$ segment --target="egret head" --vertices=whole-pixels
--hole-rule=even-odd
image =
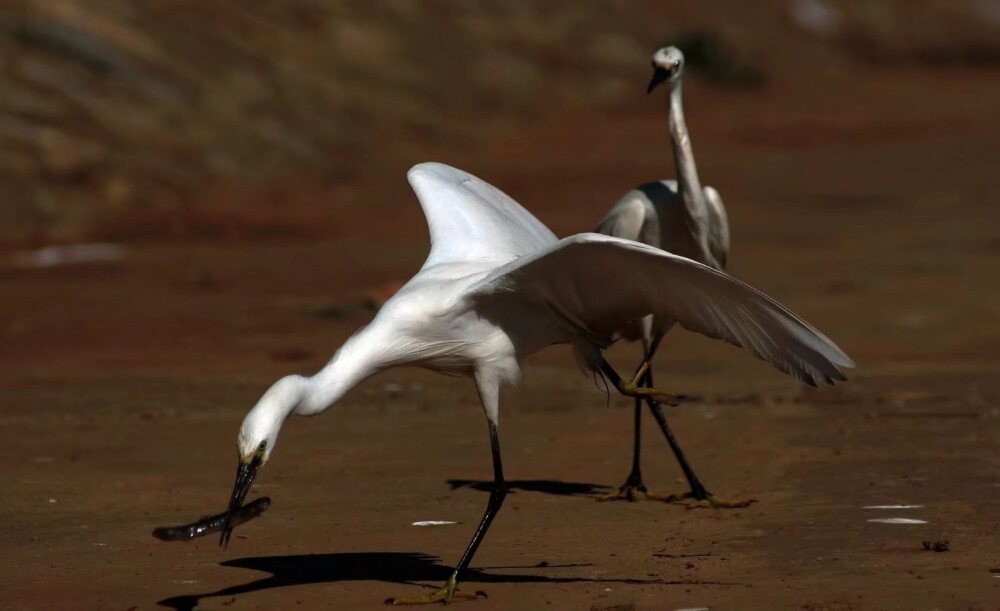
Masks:
[[[281,427],[288,416],[294,413],[302,399],[304,379],[299,376],[288,376],[275,383],[261,398],[245,417],[237,439],[237,447],[239,458],[235,482],[227,512],[227,517],[223,527],[220,545],[225,546],[228,542],[232,530],[229,525],[234,513],[240,509],[252,485],[258,471],[268,460],[277,440]]]
[[[671,46],[662,48],[655,52],[652,58],[652,65],[654,69],[654,73],[647,89],[647,93],[652,92],[660,83],[667,82],[672,85],[678,81],[682,75],[684,64],[684,54],[676,47]]]

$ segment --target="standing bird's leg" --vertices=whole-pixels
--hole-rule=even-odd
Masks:
[[[598,501],[606,501],[623,500],[634,501],[650,497],[641,477],[640,464],[641,424],[642,403],[645,397],[633,395],[635,399],[634,412],[634,436],[632,469],[625,483],[612,493],[599,497]],[[624,394],[628,394],[623,388],[637,387],[642,386],[649,388],[652,384],[652,377],[649,365],[655,351],[656,342],[649,349],[644,351],[645,357],[637,370],[636,379],[631,383],[624,382],[606,361],[602,361],[601,368],[604,374],[618,390]]]
[[[643,399],[635,396],[634,413],[634,436],[632,469],[624,484],[614,492],[598,497],[598,501],[604,501],[627,500],[631,502],[647,498],[657,498],[649,495],[647,489],[642,480],[640,468],[641,420]],[[639,386],[652,387],[652,372],[649,366],[659,344],[660,338],[654,338],[643,341],[644,353],[644,358],[637,370],[637,375],[641,375]],[[652,334],[647,332],[647,336]]]
[[[647,497],[668,502],[674,502],[693,498],[693,502],[688,504],[688,508],[708,507],[719,508],[744,508],[757,501],[752,499],[733,501],[719,499],[709,492],[700,481],[689,464],[683,452],[675,438],[668,424],[661,405],[653,400],[647,400],[648,405],[654,417],[659,425],[688,481],[691,489],[688,493],[666,495],[656,495],[647,493]]]
[[[642,480],[640,468],[641,417],[643,399],[635,396],[634,415],[634,432],[633,461],[631,471],[626,480],[615,492],[598,497],[598,501],[607,501],[622,500],[635,501],[647,496],[647,489]],[[648,372],[644,380],[651,379]]]
[[[496,424],[490,419],[489,425],[494,473],[494,484],[485,513],[474,535],[454,572],[444,586],[439,590],[427,596],[411,598],[396,598],[388,599],[385,603],[395,605],[409,605],[438,603],[447,604],[457,599],[475,600],[479,596],[486,596],[484,592],[462,592],[457,590],[457,584],[460,576],[466,570],[491,523],[499,510],[507,493],[507,489],[503,476],[499,443]]]
[[[649,493],[643,484],[641,492],[644,497],[669,502],[681,501],[687,499],[694,499],[687,507],[741,508],[749,506],[755,499],[732,501],[720,499],[711,494],[700,481],[687,461],[668,424],[660,403],[655,398],[664,394],[653,388],[652,372],[645,366],[640,368],[643,374],[643,380],[649,387],[639,389],[651,391],[632,396],[646,401],[677,459],[691,487],[689,492],[680,494],[662,495]],[[602,372],[621,393],[629,396],[630,387],[604,359],[600,366]],[[638,470],[636,460],[633,471],[635,474]],[[647,366],[651,355],[643,362]],[[623,488],[628,486],[628,480]]]

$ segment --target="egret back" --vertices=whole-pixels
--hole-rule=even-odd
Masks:
[[[597,233],[636,241],[707,264],[711,263],[696,238],[689,229],[685,204],[679,193],[676,180],[661,180],[642,184],[625,194],[612,208],[598,226]]]
[[[704,189],[705,200],[708,205],[712,221],[708,236],[710,249],[717,262],[721,265],[721,269],[725,269],[727,264],[730,250],[730,237],[728,219],[725,207],[717,190],[707,185]]]

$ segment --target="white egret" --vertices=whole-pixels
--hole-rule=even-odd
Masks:
[[[396,604],[442,602],[472,595],[456,591],[456,586],[506,496],[498,433],[500,387],[519,380],[523,358],[549,345],[570,342],[584,367],[603,374],[622,394],[660,397],[657,391],[620,378],[602,357],[602,350],[612,343],[623,325],[651,313],[677,320],[685,327],[743,347],[788,374],[806,382],[844,380],[842,368],[853,366],[851,360],[827,338],[771,298],[740,282],[699,263],[648,246],[597,234],[580,234],[559,241],[540,221],[495,187],[463,171],[437,163],[421,163],[407,173],[425,215],[431,235],[431,251],[421,270],[383,305],[372,322],[349,338],[324,368],[312,377],[289,376],[277,381],[248,413],[238,435],[239,466],[228,511],[238,511],[259,468],[268,461],[288,415],[312,416],[326,410],[364,379],[386,368],[413,365],[451,375],[473,377],[488,424],[495,480],[484,516],[449,581],[439,592],[416,599],[395,599]],[[231,527],[223,530],[222,543],[227,543]]]
[[[655,52],[652,58],[654,73],[647,89],[649,94],[662,82],[668,85],[668,127],[674,157],[677,180],[662,180],[643,184],[625,194],[612,208],[596,229],[600,233],[644,243],[700,262],[719,270],[724,270],[728,258],[730,244],[727,214],[716,189],[701,186],[683,113],[681,86],[685,58],[677,47],[665,47]],[[696,504],[704,503],[716,507],[745,507],[753,501],[725,501],[709,493],[693,471],[672,432],[660,405],[650,398],[636,397],[634,409],[634,432],[632,468],[624,484],[600,500],[651,498],[668,501],[693,498]],[[657,495],[649,493],[641,477],[640,462],[641,415],[643,401],[648,404],[688,480],[690,491],[683,494]],[[640,383],[645,386],[653,386],[651,362],[662,339],[677,321],[668,317],[650,316],[625,331],[625,338],[642,340],[645,375]]]

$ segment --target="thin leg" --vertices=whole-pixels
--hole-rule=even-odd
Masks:
[[[660,427],[690,485],[690,492],[678,495],[670,495],[661,500],[676,501],[687,499],[695,500],[689,507],[739,508],[746,507],[753,503],[754,499],[731,501],[720,499],[711,494],[700,481],[689,464],[683,452],[675,438],[669,426],[660,404],[652,400],[646,400],[649,408]]]
[[[641,478],[640,463],[641,423],[642,401],[640,397],[636,397],[634,408],[634,431],[633,466],[624,486],[628,490],[634,490],[644,495],[648,492]],[[653,388],[653,380],[651,362],[659,345],[662,336],[644,342],[644,361],[646,369],[639,385],[648,388]],[[631,495],[627,495],[628,500],[633,500]]]
[[[497,428],[493,422],[489,420],[489,427],[494,473],[494,483],[484,515],[476,531],[455,570],[443,588],[427,596],[412,598],[394,598],[386,600],[386,604],[399,605],[430,604],[435,603],[447,604],[458,599],[465,599],[474,600],[479,596],[487,596],[482,592],[462,592],[457,590],[457,584],[460,577],[468,567],[495,516],[502,505],[507,493],[507,489],[503,475]]]
[[[603,502],[607,501],[626,500],[632,502],[649,497],[647,489],[642,480],[640,466],[641,426],[641,420],[643,399],[635,396],[634,413],[634,435],[632,468],[624,484],[619,486],[617,490],[606,495],[600,496],[597,500]],[[652,387],[652,376],[650,364],[659,343],[659,339],[651,342],[644,342],[644,358],[637,371],[640,378],[638,386]]]
[[[635,501],[647,496],[647,489],[642,480],[640,468],[640,450],[641,430],[642,398],[636,396],[634,410],[634,439],[632,468],[624,484],[612,493],[598,497],[598,501],[609,501],[622,500]]]
[[[645,492],[645,486],[641,483],[640,460],[641,428],[642,399],[635,398],[634,413],[634,436],[632,469],[626,483],[634,485]]]
[[[634,431],[633,462],[631,471],[624,485],[619,488],[619,492],[627,492],[633,490],[645,494],[647,490],[641,478],[640,463],[641,427],[642,400],[640,397],[635,397],[634,408]],[[652,378],[651,361],[659,342],[657,339],[655,342],[649,343],[644,342],[644,362],[647,366],[641,379],[639,385],[649,388],[653,387]],[[625,494],[629,501],[633,500],[632,495]],[[644,367],[640,365],[640,370]]]
[[[690,485],[692,498],[699,501],[707,499],[709,494],[690,466],[670,427],[660,404],[651,400],[647,402],[651,412],[659,425],[673,452],[684,474]]]
[[[648,366],[648,357],[640,367],[641,381],[648,381],[648,387],[637,389],[644,392],[631,392],[630,383],[624,382],[617,373],[606,360],[602,360],[600,367],[602,372],[617,389],[624,394],[644,399],[650,408],[689,482],[691,488],[689,492],[678,495],[656,495],[643,491],[645,497],[669,502],[693,499],[689,507],[737,508],[746,507],[753,503],[755,499],[732,501],[719,499],[706,490],[697,477],[688,463],[667,422],[657,395],[663,395],[652,387],[652,376]]]
[[[452,577],[452,581],[457,581],[462,572],[466,570],[493,520],[502,505],[507,493],[507,489],[503,474],[497,428],[493,422],[489,422],[489,427],[494,473],[494,484],[485,513],[474,535],[460,561]]]

